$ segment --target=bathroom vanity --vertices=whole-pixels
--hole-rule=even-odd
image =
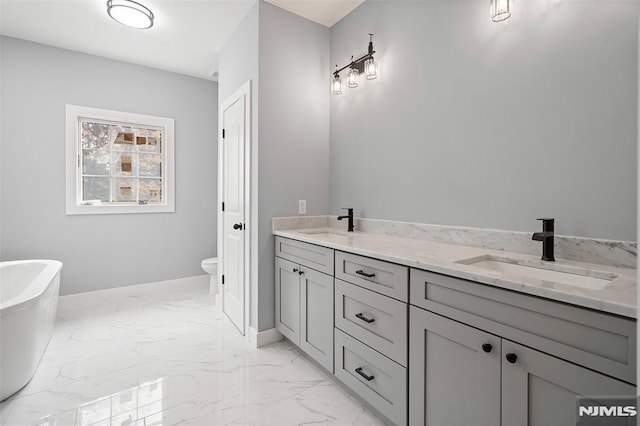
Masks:
[[[541,424],[576,425],[576,396],[635,395],[636,369],[635,269],[560,260],[554,263],[544,262],[532,255],[365,232],[347,232],[330,226],[299,229],[276,229],[276,328],[384,419],[394,424],[457,425],[511,425]]]

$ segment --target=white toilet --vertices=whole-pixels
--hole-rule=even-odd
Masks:
[[[210,275],[210,284],[209,293],[213,295],[217,295],[217,283],[218,279],[217,272],[217,267],[218,261],[217,257],[213,257],[205,259],[201,262],[201,267],[206,273]]]

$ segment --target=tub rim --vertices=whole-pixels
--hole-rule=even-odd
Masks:
[[[25,260],[5,261],[0,262],[0,268],[16,265],[34,263],[44,263],[46,266],[34,279],[29,285],[29,287],[34,286],[38,287],[34,294],[22,292],[17,296],[3,303],[0,303],[0,317],[5,315],[10,312],[16,311],[24,308],[40,298],[47,290],[56,277],[62,269],[63,263],[59,261],[50,259],[29,259]]]

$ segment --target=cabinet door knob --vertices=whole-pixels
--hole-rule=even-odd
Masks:
[[[298,273],[299,269],[298,271],[298,268],[294,268],[293,271],[293,273]]]
[[[508,362],[513,364],[516,363],[518,357],[517,356],[515,353],[507,353],[505,357]]]
[[[484,352],[489,353],[492,351],[492,345],[489,343],[485,343],[481,345]]]
[[[362,367],[359,367],[355,369],[356,374],[357,373],[368,381],[370,381],[374,379],[376,377],[372,375],[370,376],[363,372],[363,371]]]
[[[234,224],[233,227],[234,230],[241,230],[243,227],[242,223],[236,223],[238,224]]]
[[[300,270],[298,272],[300,276],[304,274],[304,271]]]

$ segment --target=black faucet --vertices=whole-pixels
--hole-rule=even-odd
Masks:
[[[344,216],[339,216],[338,215],[337,220],[341,220],[347,218],[348,218],[348,232],[353,232],[354,230],[354,225],[353,208],[343,208],[343,209],[348,211],[348,215]]]
[[[542,241],[543,245],[543,249],[542,260],[549,261],[555,261],[554,254],[554,218],[539,218],[536,220],[541,220],[543,223],[543,232],[537,232],[532,234],[532,240],[538,241]]]

